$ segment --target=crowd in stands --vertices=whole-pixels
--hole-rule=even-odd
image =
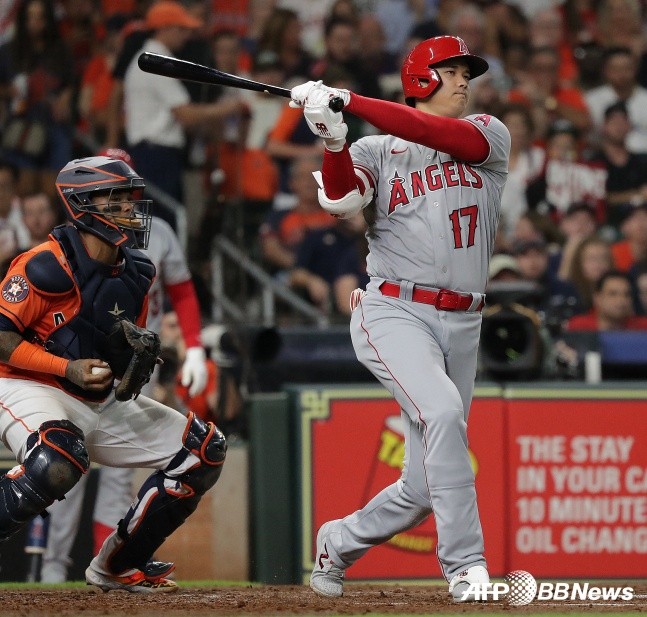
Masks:
[[[399,75],[403,57],[420,40],[446,33],[463,37],[471,52],[486,58],[490,71],[473,81],[469,112],[496,114],[511,130],[512,150],[495,253],[501,256],[491,274],[539,284],[545,290],[538,312],[563,328],[645,328],[647,280],[647,2],[637,0],[3,0],[0,10],[0,260],[5,261],[43,239],[44,230],[61,219],[53,189],[55,173],[71,158],[88,155],[87,143],[128,150],[138,172],[185,207],[188,220],[188,257],[194,276],[208,278],[209,245],[216,233],[226,233],[281,282],[294,288],[322,311],[343,318],[348,314],[348,292],[365,281],[364,217],[344,222],[323,215],[317,204],[317,187],[310,173],[318,168],[324,147],[306,126],[301,111],[288,107],[287,100],[266,94],[156,78],[139,70],[136,60],[142,50],[172,55],[287,88],[312,78],[368,96],[403,102]],[[594,317],[608,286],[623,287],[631,301],[626,319],[617,321]],[[346,113],[350,142],[377,129]],[[175,213],[159,204],[155,213],[176,227]]]

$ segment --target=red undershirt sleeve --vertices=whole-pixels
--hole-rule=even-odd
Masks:
[[[471,121],[432,115],[401,104],[364,97],[353,93],[345,109],[386,133],[448,154],[454,158],[465,162],[480,163],[486,160],[490,151],[489,143],[481,131]]]
[[[201,327],[201,319],[198,301],[194,286],[192,280],[188,280],[181,283],[165,285],[165,289],[177,314],[179,323],[187,348],[202,346],[200,337]]]
[[[322,166],[322,177],[326,195],[329,199],[336,200],[343,197],[358,187],[353,164],[349,151],[348,144],[345,144],[343,150],[338,152],[333,152],[326,149],[324,155]]]

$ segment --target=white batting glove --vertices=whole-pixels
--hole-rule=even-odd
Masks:
[[[318,83],[309,94],[308,98],[308,102],[310,102],[310,95],[314,95],[315,89],[319,91],[324,91],[328,93],[330,98],[336,97],[340,97],[343,101],[345,106],[349,104],[351,97],[351,92],[346,89],[342,89],[332,88],[325,85],[321,83]]]
[[[189,391],[189,396],[193,397],[203,392],[206,387],[208,378],[208,372],[206,362],[206,355],[203,347],[191,347],[186,350],[186,356],[182,367],[181,382],[184,387],[190,386]]]
[[[304,116],[309,127],[314,134],[322,138],[327,149],[334,152],[338,152],[342,150],[346,142],[346,137],[348,129],[341,112],[334,112],[328,106],[329,94],[323,91],[317,91],[313,97],[314,101],[310,100],[312,95],[308,95],[308,101],[304,110]]]
[[[321,86],[322,82],[321,80],[317,81],[309,81],[299,85],[291,89],[291,99],[289,106],[293,108],[300,108],[304,107],[307,101],[307,96],[312,87]]]

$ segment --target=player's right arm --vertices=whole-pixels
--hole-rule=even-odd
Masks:
[[[28,329],[35,330],[38,324],[51,310],[51,300],[30,285],[29,278],[25,271],[25,265],[32,255],[28,253],[17,258],[11,265],[8,273],[1,285],[0,302],[0,362],[30,372],[50,374],[66,378],[84,389],[96,391],[104,390],[113,377],[106,362],[96,359],[69,360],[50,353],[37,343],[26,340],[23,333]],[[92,374],[92,367],[108,368],[106,372],[99,374]]]

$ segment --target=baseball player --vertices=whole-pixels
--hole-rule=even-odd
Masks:
[[[181,326],[183,336],[187,346],[185,362],[182,367],[182,384],[189,387],[190,396],[196,396],[203,391],[207,383],[206,355],[200,339],[201,317],[197,298],[189,270],[181,246],[175,233],[167,222],[154,216],[151,221],[151,233],[146,255],[156,268],[156,276],[148,293],[149,307],[146,325],[148,329],[160,334],[163,313],[164,293],[168,294]],[[70,561],[69,555],[73,545],[81,516],[87,476],[86,475],[62,501],[55,503],[49,510],[50,515],[47,546],[43,559],[41,581],[47,583],[65,582]],[[135,469],[119,467],[101,467],[96,498],[93,511],[94,554],[98,553],[105,540],[115,528],[124,511],[132,501],[132,482]],[[96,154],[121,160],[133,168],[132,160],[127,152],[119,148],[107,148]],[[142,389],[143,394],[151,398],[156,375]]]
[[[291,105],[302,106],[311,130],[323,138],[326,148],[320,178],[319,204],[334,216],[346,217],[370,207],[367,267],[370,278],[366,291],[358,290],[352,294],[351,338],[358,358],[393,395],[400,405],[405,429],[404,468],[400,479],[374,497],[364,508],[344,518],[323,523],[317,534],[315,564],[310,580],[311,589],[324,596],[342,596],[345,570],[373,547],[415,526],[434,512],[438,535],[437,555],[454,600],[474,600],[474,594],[466,594],[470,584],[490,585],[465,430],[474,386],[485,284],[499,216],[501,194],[507,174],[510,139],[506,126],[490,115],[472,115],[462,119],[470,93],[470,80],[489,69],[485,60],[471,54],[461,38],[443,35],[420,43],[407,55],[401,74],[406,105],[376,100],[311,82],[293,88]],[[342,98],[346,109],[387,134],[364,137],[348,148],[342,113],[334,113],[327,104],[334,95]]]
[[[17,257],[11,265],[0,292],[0,436],[20,463],[0,479],[0,540],[7,538],[64,496],[89,469],[90,459],[107,466],[150,468],[154,471],[86,571],[86,581],[106,591],[156,592],[176,590],[176,584],[167,578],[174,564],[149,561],[155,550],[195,510],[202,495],[218,481],[226,453],[225,437],[214,425],[183,414],[147,398],[133,400],[152,371],[149,361],[145,373],[138,366],[142,346],[154,359],[159,349],[159,337],[143,328],[148,310],[149,290],[156,274],[153,264],[137,249],[147,247],[150,230],[150,201],[139,198],[145,183],[125,162],[104,156],[71,161],[59,174],[55,185],[71,225],[55,227],[47,242]],[[135,354],[115,353],[114,333],[123,330],[126,346],[136,334]],[[113,392],[115,377],[122,380]]]

